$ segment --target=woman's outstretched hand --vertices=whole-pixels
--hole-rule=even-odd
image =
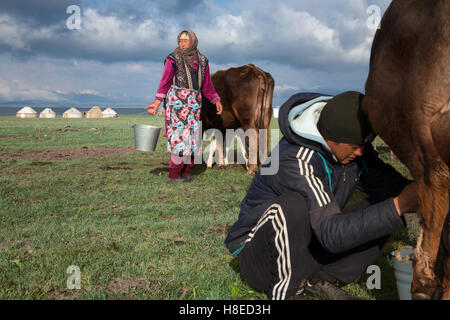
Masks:
[[[161,100],[157,100],[157,98],[153,103],[149,104],[145,109],[147,109],[147,112],[150,114],[154,114],[152,115],[156,114],[156,111],[159,106],[161,102]]]

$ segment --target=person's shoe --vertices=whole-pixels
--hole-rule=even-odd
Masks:
[[[300,288],[295,294],[295,295],[288,297],[287,300],[315,300],[312,296],[306,293],[305,292],[304,288]]]
[[[311,298],[327,300],[363,300],[354,296],[340,288],[336,285],[327,281],[320,281],[316,283],[312,283],[309,281],[307,281],[304,287],[303,294],[311,297]]]
[[[169,183],[185,182],[184,181],[184,179],[182,178],[171,178],[169,177],[167,181]]]
[[[196,178],[192,177],[190,174],[189,172],[189,174],[181,178],[183,182],[187,182],[188,183],[192,182],[196,180]]]

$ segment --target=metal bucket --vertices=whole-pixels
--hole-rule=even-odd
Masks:
[[[154,152],[156,148],[162,124],[160,127],[151,125],[139,124],[133,123],[132,128],[134,128],[134,133],[135,149],[139,151],[150,152]],[[161,125],[161,120],[157,117],[160,123]]]
[[[400,249],[391,252],[391,258],[393,265],[397,282],[397,288],[400,301],[401,300],[411,300],[411,294],[410,290],[413,277],[413,270],[412,261],[414,257],[414,249],[409,246],[408,247],[398,248]]]

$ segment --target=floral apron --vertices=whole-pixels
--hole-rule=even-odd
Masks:
[[[201,109],[201,94],[198,90],[182,88],[172,85],[167,96],[167,102],[165,112],[166,128],[167,150],[168,152],[185,156],[188,155],[194,155],[200,152],[201,148],[200,136],[201,134],[199,125]]]

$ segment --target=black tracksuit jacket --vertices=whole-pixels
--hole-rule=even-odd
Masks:
[[[296,192],[306,199],[309,210],[311,227],[323,247],[333,253],[342,252],[388,234],[405,225],[405,219],[398,215],[393,200],[410,181],[403,177],[389,165],[384,163],[370,144],[366,146],[364,155],[343,166],[333,155],[318,131],[316,125],[321,108],[315,108],[320,104],[324,105],[331,97],[315,93],[300,93],[293,96],[281,106],[279,113],[279,126],[283,136],[262,167],[271,166],[278,152],[279,168],[276,174],[261,176],[261,169],[253,179],[247,194],[242,202],[238,219],[231,228],[225,240],[225,245],[233,255],[237,255],[243,247],[248,234],[256,225],[262,213],[261,208],[265,204],[269,205],[274,198],[286,192]],[[366,193],[372,205],[366,209],[342,215],[341,210],[357,188]],[[302,115],[311,128],[309,133],[301,133],[302,123],[294,129],[294,120]],[[304,110],[316,111],[316,120],[312,119],[314,112],[308,115]]]

